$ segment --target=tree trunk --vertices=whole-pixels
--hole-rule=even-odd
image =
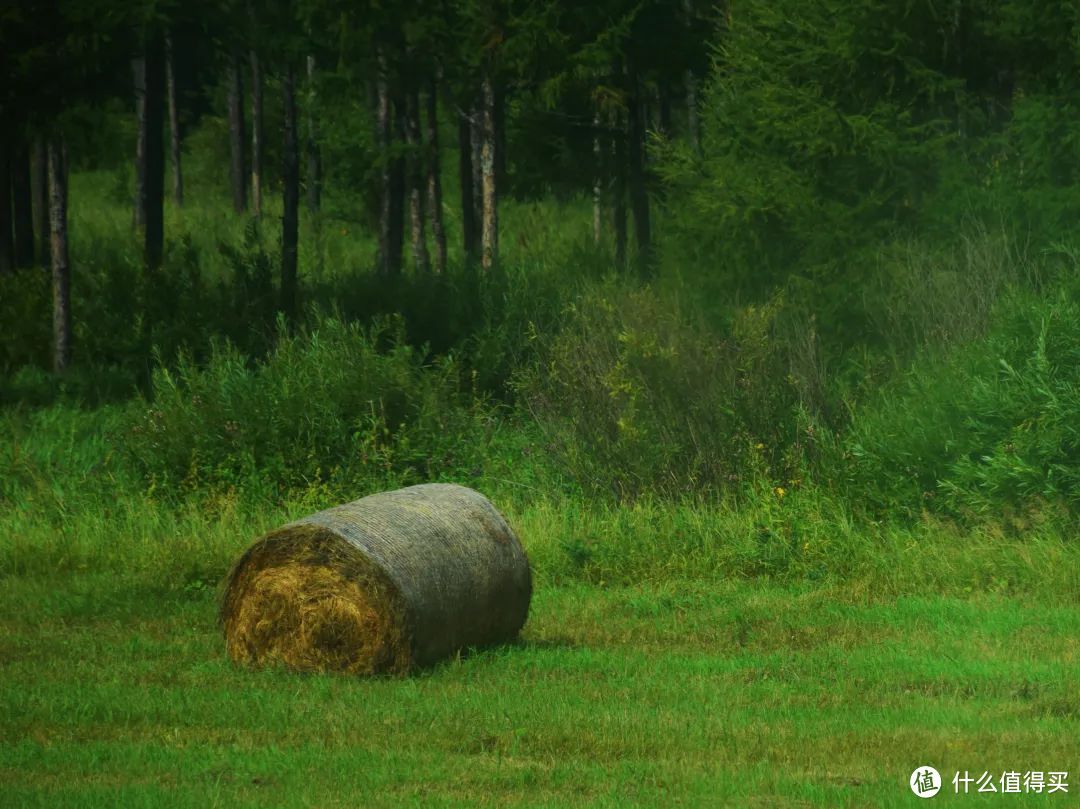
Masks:
[[[438,77],[429,79],[426,94],[426,132],[425,143],[427,175],[427,187],[428,197],[427,204],[435,247],[435,272],[442,274],[447,270],[447,241],[444,224],[442,207],[441,166],[438,138],[437,100]]]
[[[502,83],[494,82],[493,125],[495,157],[495,184],[497,193],[503,193],[507,187],[506,158],[505,100],[505,91]]]
[[[172,40],[172,36],[166,36],[166,83],[170,132],[170,149],[173,189],[173,200],[177,207],[181,207],[183,203],[183,189],[181,159],[181,139],[174,65],[174,56]]]
[[[643,81],[639,80],[638,87],[638,97],[641,113],[641,120],[642,139],[643,143],[647,142],[648,132],[656,130],[656,112],[654,102],[654,98],[651,92],[651,88],[647,88]],[[647,156],[643,151],[643,156],[647,161]]]
[[[493,83],[490,73],[486,73],[482,82],[483,110],[481,158],[483,215],[482,222],[482,268],[489,272],[497,268],[498,260],[497,182],[496,177],[498,133],[496,129],[495,94]]]
[[[473,157],[472,128],[469,115],[466,110],[458,111],[459,174],[461,193],[461,205],[463,248],[465,262],[468,263],[475,259],[477,253],[476,234],[475,202],[474,198],[476,190],[473,179]]]
[[[661,134],[666,138],[670,136],[672,130],[671,123],[671,96],[669,84],[665,81],[661,81],[657,87],[658,124],[658,128]]]
[[[425,162],[422,148],[418,89],[414,86],[406,89],[405,116],[406,140],[408,147],[407,170],[408,195],[411,237],[411,244],[415,271],[425,274],[430,272],[430,261],[426,241],[425,227],[424,196],[425,174],[423,167]]]
[[[404,154],[399,152],[391,164],[391,184],[390,235],[391,269],[394,274],[400,274],[402,268],[403,258],[405,216],[406,164]],[[405,104],[400,95],[400,91],[392,99],[394,138],[399,144],[405,141]]]
[[[34,263],[34,237],[31,183],[30,153],[24,141],[20,141],[12,153],[11,176],[16,265],[21,268],[31,267]]]
[[[31,187],[34,228],[37,238],[38,265],[43,267],[48,264],[50,252],[47,151],[44,139],[36,138],[34,142],[31,172]]]
[[[393,202],[393,167],[390,152],[392,125],[392,117],[388,72],[385,55],[381,47],[377,47],[377,59],[378,69],[376,87],[376,141],[379,153],[380,169],[380,199],[378,237],[378,269],[381,275],[388,277],[394,273],[392,240]]]
[[[603,179],[603,167],[601,135],[601,119],[598,105],[593,114],[593,159],[594,163],[593,194],[593,232],[594,244],[599,245],[602,237]]]
[[[691,70],[687,70],[685,74],[688,135],[694,153],[700,156],[702,151],[700,122],[698,108],[697,79]]]
[[[702,151],[700,122],[698,106],[698,82],[693,70],[688,68],[685,72],[684,79],[686,97],[688,138],[695,153],[700,156]],[[692,30],[694,23],[693,0],[683,0],[683,7],[685,23],[688,29]]]
[[[613,178],[612,201],[613,229],[615,240],[615,263],[617,271],[622,272],[626,269],[627,247],[626,175],[627,171],[626,127],[624,115],[620,110],[612,113]]]
[[[299,194],[299,150],[295,88],[295,71],[291,63],[287,68],[283,81],[284,131],[282,249],[281,308],[291,328],[296,322],[297,302],[298,226]]]
[[[315,56],[309,55],[306,60],[308,99],[307,97],[307,135],[306,142],[307,164],[307,205],[310,213],[316,213],[320,210],[321,202],[321,158],[318,143],[318,129],[315,111],[316,92],[315,83]]]
[[[472,150],[471,160],[472,174],[473,202],[474,241],[479,256],[482,252],[481,244],[482,234],[483,210],[483,177],[481,156],[483,141],[483,117],[482,104],[474,103],[470,112],[470,142]]]
[[[10,143],[4,134],[0,132],[0,273],[10,273],[14,271],[15,263],[12,199],[10,170],[11,164],[11,152]]]
[[[263,123],[263,78],[259,56],[253,49],[250,54],[251,72],[252,76],[251,81],[251,191],[252,209],[254,216],[260,217],[262,212]]]
[[[242,213],[247,209],[246,188],[244,173],[245,156],[244,151],[244,121],[239,50],[234,46],[231,51],[227,69],[228,120],[230,144],[230,178],[233,206],[236,213]]]
[[[53,365],[56,372],[63,372],[70,364],[71,352],[70,271],[68,260],[67,217],[67,162],[66,147],[62,140],[50,140],[47,150],[49,205],[49,226],[50,234],[53,306]]]
[[[377,109],[376,113],[377,137],[380,152],[381,172],[380,183],[379,270],[386,278],[400,273],[403,241],[404,162],[401,156],[392,155],[393,140],[403,140],[404,127],[403,120],[404,115],[403,104],[392,98],[387,64],[383,49],[378,47]]]
[[[165,57],[163,40],[160,34],[148,39],[144,57],[145,73],[144,131],[145,135],[144,192],[145,259],[146,271],[152,275],[160,267],[163,253],[164,231],[163,213],[165,160],[164,150],[165,74]]]
[[[652,255],[649,202],[645,171],[645,137],[644,114],[639,77],[632,66],[627,72],[628,88],[628,132],[629,138],[628,147],[629,191],[634,221],[637,252],[637,263],[639,271],[643,276],[649,276],[652,268]]]
[[[133,79],[135,99],[137,133],[136,144],[133,223],[136,229],[142,228],[145,224],[146,199],[145,182],[146,150],[147,143],[145,102],[146,88],[146,68],[145,59],[141,56],[132,60]]]

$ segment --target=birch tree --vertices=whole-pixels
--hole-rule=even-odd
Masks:
[[[52,310],[53,364],[54,371],[61,373],[67,369],[71,360],[70,267],[68,257],[68,239],[67,216],[68,194],[67,159],[66,145],[62,139],[55,137],[48,142],[47,152],[52,293]]]

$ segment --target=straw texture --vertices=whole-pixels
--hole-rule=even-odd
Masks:
[[[450,484],[425,484],[371,496],[312,515],[263,536],[239,559],[227,581],[221,611],[228,652],[234,660],[255,665],[277,661],[301,670],[339,670],[360,673],[401,672],[438,661],[462,649],[513,640],[525,622],[531,595],[531,580],[526,554],[506,521],[488,500],[474,490]]]

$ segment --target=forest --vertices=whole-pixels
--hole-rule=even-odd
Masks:
[[[936,766],[948,795],[968,791],[952,774],[1028,775],[1038,772],[1060,786],[1080,753],[1080,543],[1080,5],[1014,0],[449,0],[388,3],[333,0],[15,0],[0,6],[0,793],[17,805],[655,805],[896,806],[914,797],[913,770]],[[365,495],[428,482],[461,483],[490,497],[519,535],[533,573],[533,602],[518,644],[461,655],[410,677],[369,679],[235,668],[225,657],[215,616],[222,582],[242,549],[274,527]]]

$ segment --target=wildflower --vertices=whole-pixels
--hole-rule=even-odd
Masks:
[[[774,488],[774,492],[778,498],[782,498],[786,495],[786,490],[782,487],[778,486]]]

